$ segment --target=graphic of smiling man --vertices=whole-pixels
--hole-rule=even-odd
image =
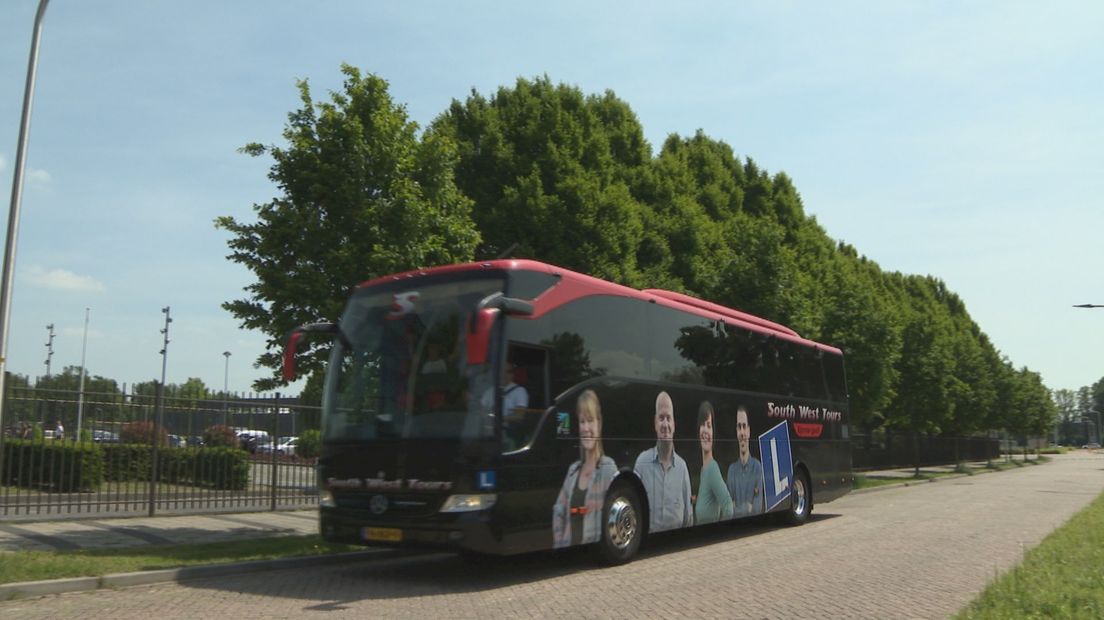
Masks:
[[[739,459],[728,467],[727,486],[733,501],[734,512],[736,516],[754,515],[763,512],[763,469],[760,461],[750,455],[750,440],[751,434],[746,407],[740,406],[737,412],[737,436],[739,448]]]
[[[675,453],[673,442],[675,427],[673,402],[667,392],[660,392],[656,400],[654,421],[657,440],[656,446],[641,453],[637,458],[634,469],[642,482],[648,497],[650,506],[650,531],[654,532],[692,525],[691,485],[687,466],[684,460]]]

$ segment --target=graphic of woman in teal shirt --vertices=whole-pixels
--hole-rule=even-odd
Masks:
[[[702,466],[696,502],[694,508],[694,524],[709,523],[724,519],[731,519],[733,515],[732,500],[721,474],[719,466],[713,456],[714,430],[714,411],[712,405],[706,400],[699,405],[698,418],[699,437],[702,453]]]

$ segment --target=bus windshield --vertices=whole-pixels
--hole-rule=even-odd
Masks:
[[[478,279],[405,281],[359,290],[352,297],[340,321],[341,337],[336,338],[328,367],[323,398],[323,439],[327,441],[357,441],[381,438],[449,438],[484,439],[494,436],[494,419],[485,403],[485,394],[493,389],[493,370],[497,346],[493,335],[486,364],[467,366],[465,325],[479,301],[491,293],[503,291],[503,279],[483,277]]]

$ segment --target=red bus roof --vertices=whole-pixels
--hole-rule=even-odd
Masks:
[[[838,348],[803,338],[793,330],[783,325],[759,317],[684,294],[656,289],[639,290],[534,260],[524,259],[501,259],[478,262],[457,264],[414,270],[376,278],[359,284],[357,289],[421,277],[482,271],[504,271],[523,270],[547,273],[560,278],[560,283],[531,300],[534,306],[533,318],[537,318],[557,307],[580,298],[593,295],[612,295],[632,298],[661,305],[713,320],[719,320],[759,333],[780,338],[804,346],[842,355]]]

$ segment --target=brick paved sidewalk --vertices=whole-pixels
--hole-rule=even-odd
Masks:
[[[292,511],[119,518],[68,520],[0,522],[0,552],[21,551],[66,551],[87,548],[112,548],[145,545],[195,544],[283,536],[315,534],[318,530],[317,510],[311,509]]]

